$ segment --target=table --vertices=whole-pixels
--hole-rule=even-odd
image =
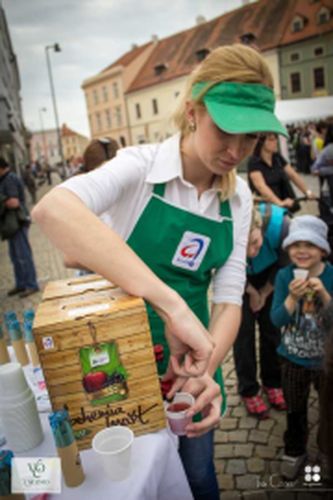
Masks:
[[[125,480],[118,483],[105,477],[101,464],[92,449],[82,451],[80,455],[84,472],[86,476],[84,483],[77,488],[69,488],[62,482],[62,493],[49,495],[49,500],[111,500],[194,500],[177,450],[177,438],[169,430],[165,429],[161,431],[134,438],[132,452],[131,475]],[[48,419],[47,401],[40,414],[44,435],[44,440],[38,447],[23,453],[16,453],[15,456],[22,457],[55,457],[57,453]],[[30,380],[28,384],[38,392],[36,385],[32,383],[28,367],[23,371]],[[25,495],[30,499],[35,495]],[[10,356],[14,358],[12,351]]]
[[[92,449],[81,451],[80,455],[86,478],[83,484],[75,488],[68,488],[63,482],[61,495],[50,495],[49,499],[80,500],[84,499],[113,500],[189,500],[193,499],[177,450],[176,442],[166,429],[158,432],[134,438],[132,452],[131,474],[126,480],[119,482],[112,481],[105,476],[99,460]],[[16,453],[16,456],[37,457],[48,457],[57,456],[52,434],[49,424],[47,414],[40,414],[44,433],[44,440],[38,447],[23,453]],[[31,499],[34,495],[26,496]]]

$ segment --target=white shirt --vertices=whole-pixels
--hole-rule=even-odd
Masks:
[[[74,193],[97,215],[107,213],[112,222],[112,227],[125,241],[129,237],[151,195],[155,183],[166,183],[164,198],[169,202],[201,216],[218,220],[220,204],[217,187],[213,187],[202,193],[199,199],[196,187],[183,178],[179,143],[181,135],[177,134],[160,144],[148,144],[130,147],[119,150],[116,157],[100,167],[86,174],[73,177],[64,182],[60,187],[68,189]],[[245,286],[246,252],[252,207],[252,199],[250,191],[245,181],[237,177],[236,191],[230,202],[233,221],[233,230],[234,246],[231,255],[225,264],[213,274],[212,284],[213,298],[213,303],[229,303],[241,305]]]

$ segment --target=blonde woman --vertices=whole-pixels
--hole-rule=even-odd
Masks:
[[[236,176],[236,167],[241,160],[253,152],[260,132],[287,133],[274,115],[274,99],[272,78],[266,63],[256,51],[242,45],[217,48],[190,75],[186,95],[176,116],[179,133],[160,144],[134,146],[120,150],[115,159],[89,174],[73,178],[49,193],[35,208],[33,216],[53,242],[71,261],[75,261],[116,283],[129,293],[143,297],[146,301],[153,340],[159,349],[158,374],[174,381],[169,397],[179,388],[195,395],[196,402],[189,415],[201,413],[201,419],[188,425],[186,436],[180,438],[180,453],[195,499],[219,499],[219,492],[213,463],[213,429],[218,425],[221,413],[222,391],[221,363],[234,342],[240,324],[241,304],[245,280],[246,249],[252,209],[251,195],[246,183]],[[113,231],[98,221],[98,215],[108,209],[114,222]],[[209,321],[207,290],[211,280],[213,287],[213,310]]]

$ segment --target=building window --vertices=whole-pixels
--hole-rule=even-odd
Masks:
[[[137,119],[141,119],[141,108],[139,103],[136,103],[135,106],[136,117]]]
[[[160,64],[159,64],[154,67],[155,75],[158,76],[165,72],[167,68],[167,65],[164,63]]]
[[[157,99],[153,98],[155,99],[152,99],[152,102],[153,114],[156,115],[158,114],[158,104]]]
[[[300,58],[300,54],[296,52],[295,53],[291,53],[290,56],[290,61],[293,62],[298,61]]]
[[[324,24],[330,21],[330,12],[328,8],[324,7],[322,7],[317,14],[317,24]]]
[[[314,68],[313,72],[314,80],[314,87],[316,90],[325,88],[325,79],[324,68],[322,67],[318,67],[320,68]]]
[[[117,125],[119,128],[122,124],[122,119],[121,108],[120,106],[116,106],[115,111],[115,116]]]
[[[95,90],[97,89],[93,90],[93,98],[94,104],[98,104],[99,103],[98,94],[97,90]]]
[[[180,94],[180,92],[179,91],[175,91],[174,96],[176,99]]]
[[[102,126],[101,117],[99,112],[97,112],[95,116],[96,116],[97,131],[101,131],[102,130]]]
[[[137,135],[137,140],[139,144],[142,144],[146,142],[145,136],[143,135],[139,135],[138,137]]]
[[[112,128],[112,123],[111,114],[110,110],[106,110],[105,112],[105,116],[106,120],[107,128]]]
[[[108,100],[108,90],[106,86],[103,86],[102,89],[102,91],[104,102],[107,102]]]
[[[320,56],[324,54],[324,50],[323,47],[316,47],[314,50],[314,55],[316,56]]]
[[[301,31],[304,27],[305,22],[305,18],[300,16],[295,16],[292,22],[292,32],[297,32]]]
[[[296,73],[291,73],[290,77],[291,91],[293,93],[297,93],[301,91],[301,82],[300,73],[298,72]]]
[[[120,136],[119,141],[120,141],[120,145],[123,147],[127,146],[126,145],[126,140],[124,136]]]
[[[118,84],[117,82],[113,82],[112,86],[113,92],[113,96],[116,100],[119,96],[119,89]]]
[[[198,62],[203,61],[207,56],[210,52],[210,50],[206,48],[202,48],[202,49],[197,50],[195,54],[196,54],[196,58]]]

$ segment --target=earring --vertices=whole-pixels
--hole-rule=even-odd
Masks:
[[[192,131],[192,133],[196,131],[196,126],[195,122],[190,122],[189,125],[189,129],[191,133]]]

